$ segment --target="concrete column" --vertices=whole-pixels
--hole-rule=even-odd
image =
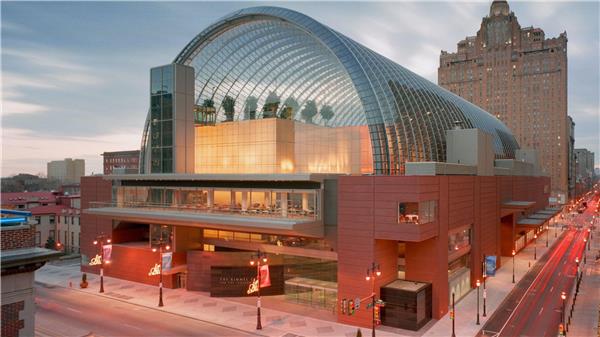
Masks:
[[[247,191],[242,191],[241,209],[242,211],[246,211],[248,208],[248,196],[249,192]]]
[[[235,201],[236,203],[235,196],[235,191],[231,190],[230,193],[230,207],[233,208],[236,206]]]
[[[281,197],[280,199],[282,216],[285,217],[287,217],[288,213],[288,194],[287,192],[284,192],[280,193]]]
[[[302,193],[302,209],[305,211],[307,211],[309,207],[308,206],[308,193]]]
[[[214,205],[214,189],[209,189],[207,195],[207,207],[210,209],[212,209]]]
[[[264,201],[265,207],[270,208],[271,208],[271,192],[265,192],[264,195]]]

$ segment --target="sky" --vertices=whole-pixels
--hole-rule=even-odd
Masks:
[[[184,46],[197,34],[224,15],[241,8],[262,5],[282,6],[302,12],[346,35],[435,83],[441,50],[454,52],[458,41],[475,34],[480,26],[482,17],[488,14],[491,1],[471,2],[452,1],[442,2],[211,2],[18,2],[2,1],[0,5],[1,15],[1,91],[2,115],[1,122],[2,156],[1,177],[20,173],[45,174],[47,161],[81,157],[86,160],[86,174],[102,173],[102,152],[139,149],[142,131],[148,107],[149,71],[151,67],[170,63]],[[600,167],[600,107],[599,96],[600,2],[508,1],[522,27],[533,26],[542,28],[548,37],[554,37],[564,31],[568,33],[568,111],[576,123],[576,148],[584,147],[596,153],[596,167]]]

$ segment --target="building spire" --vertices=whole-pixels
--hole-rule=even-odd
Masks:
[[[509,15],[510,9],[507,1],[505,0],[494,0],[491,5],[490,8],[490,12],[489,16],[491,17],[493,16],[506,15],[504,16]]]

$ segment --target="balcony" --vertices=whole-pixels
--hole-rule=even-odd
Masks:
[[[264,233],[287,235],[296,235],[310,237],[323,237],[323,224],[313,210],[305,210],[295,207],[285,208],[275,207],[262,209],[251,207],[244,209],[234,206],[219,204],[215,204],[211,207],[199,204],[193,205],[183,205],[142,202],[90,202],[90,208],[86,209],[83,213],[102,216],[106,216],[116,219],[136,222],[159,223],[239,231],[254,231]]]

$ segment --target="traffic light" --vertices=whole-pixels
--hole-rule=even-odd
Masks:
[[[560,324],[559,325],[559,334],[560,336],[564,336],[565,334],[564,327],[562,323]]]
[[[349,300],[349,308],[348,313],[349,315],[353,315],[355,310],[354,302],[353,300]]]
[[[343,298],[345,299],[342,299],[341,304],[341,310],[342,314],[346,314],[347,312],[347,299]]]
[[[377,325],[381,324],[380,310],[380,306],[379,305],[375,305],[374,310],[374,318],[375,322]]]
[[[449,318],[452,320],[454,320],[454,310],[450,310],[449,314]]]

